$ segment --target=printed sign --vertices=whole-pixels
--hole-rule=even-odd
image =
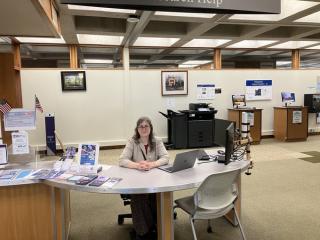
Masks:
[[[254,100],[272,100],[272,80],[247,80],[246,83],[246,99],[247,101]]]

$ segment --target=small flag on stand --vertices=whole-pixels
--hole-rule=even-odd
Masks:
[[[1,99],[0,102],[0,111],[4,114],[8,112],[12,109],[11,107],[5,99]]]
[[[42,114],[43,113],[43,109],[41,105],[39,100],[35,94],[35,109],[39,110]]]

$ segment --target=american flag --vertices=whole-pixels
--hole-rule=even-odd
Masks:
[[[41,105],[39,100],[35,94],[35,109],[37,109],[42,113],[43,113],[43,109]]]
[[[0,102],[0,111],[4,114],[8,112],[12,109],[11,107],[5,99],[1,99]]]

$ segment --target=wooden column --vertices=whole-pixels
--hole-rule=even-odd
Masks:
[[[300,51],[299,49],[295,49],[293,50],[292,51],[292,69],[299,69],[300,67]]]
[[[77,45],[69,45],[70,61],[70,68],[78,68],[78,60],[77,49]]]
[[[20,51],[20,44],[13,42],[12,53],[1,53],[0,56],[0,99],[5,98],[12,108],[22,108],[23,104],[22,103],[22,94],[21,87],[20,70],[21,66]],[[1,126],[2,126],[1,130],[4,143],[11,144],[11,132],[4,132],[3,119],[3,115],[4,114],[0,113]]]
[[[214,68],[217,70],[221,70],[222,68],[222,62],[221,53],[221,49],[216,48],[215,50],[214,48]]]

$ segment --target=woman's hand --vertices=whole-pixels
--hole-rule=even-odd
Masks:
[[[138,162],[138,168],[136,169],[148,171],[149,170],[153,168],[157,167],[157,166],[156,162],[143,161],[139,161],[141,162]]]

